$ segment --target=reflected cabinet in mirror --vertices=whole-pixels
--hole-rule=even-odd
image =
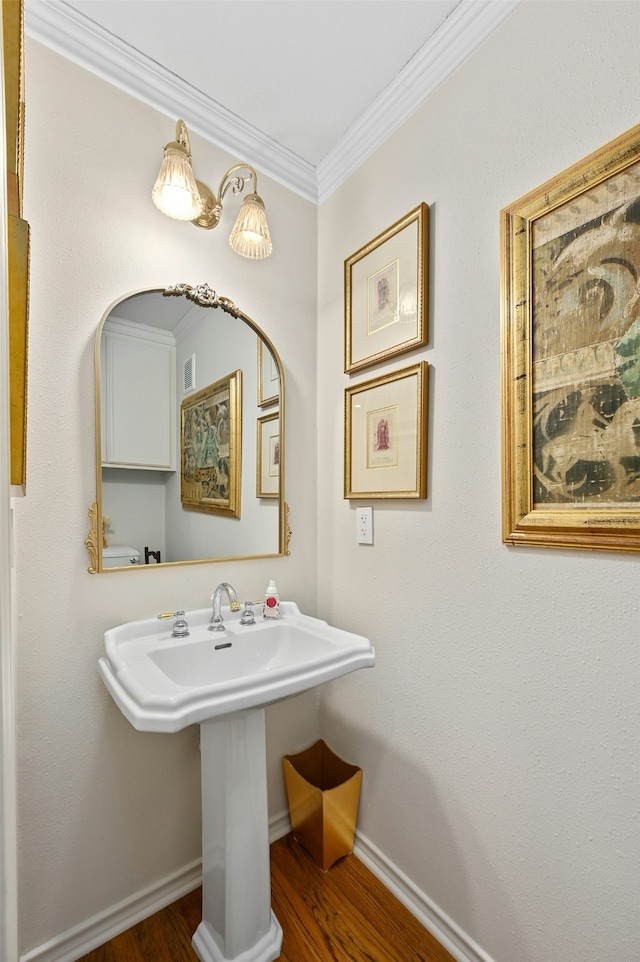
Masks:
[[[284,492],[284,375],[276,349],[251,318],[206,285],[194,287],[182,284],[162,290],[147,290],[124,297],[108,309],[99,326],[96,339],[96,429],[97,471],[96,500],[89,510],[91,526],[86,542],[92,573],[157,565],[179,564],[288,554],[289,531]]]

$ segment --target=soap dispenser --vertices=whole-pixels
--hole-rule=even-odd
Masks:
[[[263,617],[267,619],[277,619],[280,615],[280,608],[279,595],[274,581],[270,580],[269,584],[265,592],[263,611]]]

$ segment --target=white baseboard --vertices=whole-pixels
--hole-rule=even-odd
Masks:
[[[272,816],[269,821],[269,842],[270,844],[288,834],[291,830],[291,824],[288,810],[285,810],[278,815]]]
[[[198,859],[182,869],[85,921],[21,956],[20,962],[74,962],[94,949],[198,887],[202,880],[202,861]],[[354,851],[357,856],[449,952],[457,962],[495,962],[492,958],[483,950],[365,836],[357,830]],[[289,833],[291,828],[288,810],[269,819],[269,842],[273,842]]]
[[[202,883],[202,860],[198,859],[182,869],[85,921],[21,956],[20,962],[73,962],[196,888]]]
[[[440,908],[423,892],[366,837],[357,831],[354,852],[357,856],[370,870],[409,910],[418,920],[458,962],[495,962],[492,958]]]

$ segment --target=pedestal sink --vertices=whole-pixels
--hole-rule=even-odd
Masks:
[[[118,626],[104,633],[105,655],[98,661],[101,677],[120,710],[137,730],[172,733],[197,722],[201,727],[203,846],[203,918],[193,938],[193,946],[202,962],[272,962],[281,954],[282,930],[271,908],[265,736],[265,706],[363,667],[373,667],[376,655],[369,640],[305,615],[291,602],[282,602],[278,621],[260,620],[249,626],[241,625],[239,615],[223,608],[225,632],[208,632],[210,608],[186,613],[191,635],[181,639],[171,638],[171,628],[154,618]]]

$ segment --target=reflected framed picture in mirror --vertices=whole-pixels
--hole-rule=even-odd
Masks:
[[[280,380],[278,366],[272,353],[263,345],[262,341],[258,338],[258,361],[257,365],[258,379],[257,395],[259,407],[266,407],[278,402],[280,394]]]
[[[181,503],[186,509],[240,517],[241,437],[242,371],[238,369],[231,374],[207,386],[184,400],[181,406]]]
[[[257,498],[277,498],[279,493],[280,465],[280,424],[279,411],[257,419],[257,471],[256,494]]]

